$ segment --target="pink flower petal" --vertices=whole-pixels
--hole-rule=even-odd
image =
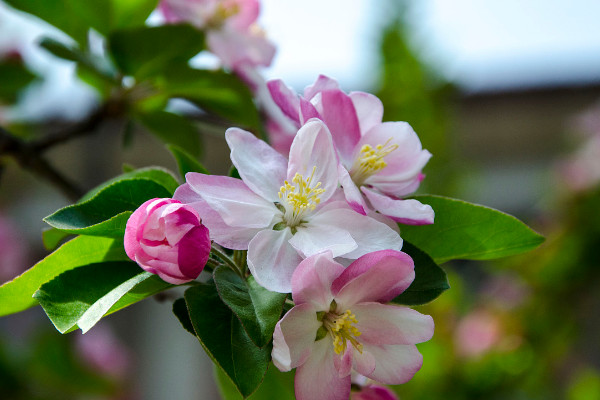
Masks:
[[[226,19],[226,24],[239,31],[245,31],[257,20],[260,10],[260,5],[258,0],[225,0],[220,2],[222,7],[223,7],[227,10],[232,8],[237,9],[237,13]]]
[[[270,230],[262,230],[250,241],[248,249],[248,267],[259,284],[269,290],[282,293],[287,293],[291,292],[291,284],[292,274],[302,259],[297,252],[288,242],[292,235],[289,228],[280,231]]]
[[[362,191],[368,199],[371,204],[376,210],[397,222],[410,225],[422,225],[433,224],[435,213],[431,206],[419,202],[418,200],[412,199],[403,200],[395,199],[364,187],[360,187]]]
[[[314,106],[314,105],[304,98],[300,98],[300,122],[302,125],[311,119],[316,118],[320,119],[321,115]]]
[[[363,196],[359,189],[354,183],[348,172],[345,167],[340,164],[338,167],[339,181],[343,189],[346,200],[352,209],[361,214],[366,215],[367,213],[367,207],[364,200]]]
[[[376,361],[375,369],[370,373],[363,373],[363,371],[357,371],[376,381],[386,384],[393,385],[402,384],[408,382],[421,367],[423,362],[423,357],[414,345],[384,345],[380,346],[364,343],[363,353],[370,353]]]
[[[346,347],[344,353],[339,356],[334,356],[334,363],[335,367],[338,371],[338,376],[341,378],[348,376],[351,372],[353,364],[353,355],[355,351],[353,346],[350,345]]]
[[[324,218],[321,214],[321,218],[312,219],[306,226],[298,226],[296,232],[289,242],[304,258],[324,251],[332,251],[334,258],[351,252],[357,248],[357,244],[350,234],[345,230],[330,224],[321,222]]]
[[[343,92],[339,90],[328,90],[321,93],[322,110],[321,115],[322,119],[330,130],[334,142],[344,165],[351,165],[355,148],[360,139],[360,129],[358,119],[351,99]]]
[[[430,340],[433,335],[434,329],[434,322],[430,315],[424,315],[414,310],[401,306],[381,304],[377,302],[371,303],[362,303],[354,305],[351,310],[356,317],[358,322],[356,326],[361,333],[360,338],[361,343],[400,345],[416,344]]]
[[[221,61],[226,68],[235,69],[242,64],[254,66],[269,66],[271,63],[276,51],[275,46],[266,38],[263,35],[255,34],[251,31],[240,32],[236,30],[226,28],[219,30],[211,30],[207,32],[206,37],[207,44],[212,53],[218,56]]]
[[[300,262],[293,274],[291,282],[293,298],[296,305],[306,303],[310,303],[320,310],[328,310],[333,298],[331,291],[331,284],[344,270],[343,266],[334,261],[330,252],[323,252],[307,258]]]
[[[299,116],[300,108],[300,101],[298,95],[281,80],[277,79],[278,80],[272,80],[267,82],[268,89],[274,101],[284,114],[299,126],[300,126],[300,120]]]
[[[179,243],[178,260],[179,268],[182,275],[191,279],[196,279],[199,275],[198,271],[202,271],[208,260],[211,247],[211,243],[209,237],[209,231],[205,226],[201,225],[193,228],[183,237]]]
[[[363,92],[351,92],[349,96],[355,108],[359,123],[361,135],[363,135],[373,127],[381,123],[382,123],[383,114],[384,110],[382,102],[375,96],[371,94]]]
[[[312,175],[314,166],[315,168],[312,183],[321,182],[321,188],[326,191],[319,196],[321,202],[324,202],[331,197],[337,188],[338,184],[338,164],[332,140],[329,131],[323,122],[316,119],[307,122],[298,132],[293,142],[290,150],[287,177],[288,181],[291,181],[296,173],[300,174],[306,179]]]
[[[265,228],[272,224],[275,216],[279,212],[273,203],[255,193],[241,180],[229,177],[202,174],[190,172],[185,176],[190,188],[200,195],[207,204],[218,213],[226,224],[236,227],[257,228]]]
[[[309,356],[315,341],[316,332],[322,324],[317,318],[316,311],[312,305],[308,304],[297,304],[277,323],[273,337],[273,347],[272,354],[273,362],[278,369],[285,372],[297,367],[303,364]]]
[[[327,90],[335,90],[339,89],[339,85],[337,81],[324,75],[319,75],[316,81],[311,85],[307,86],[304,90],[303,97],[308,100],[312,99],[316,94],[322,91]]]
[[[376,361],[372,354],[367,351],[365,351],[363,346],[363,353],[357,352],[354,354],[353,363],[353,367],[355,371],[362,375],[367,376],[373,372],[376,366]]]
[[[201,217],[204,225],[209,229],[211,239],[222,246],[235,250],[247,250],[249,241],[263,228],[232,227],[226,224],[218,213],[211,208],[188,184],[182,184],[175,192],[173,198],[189,205],[197,211]]]
[[[358,246],[355,250],[343,255],[344,258],[355,259],[365,254],[375,251],[387,249],[400,250],[402,246],[402,240],[398,233],[385,224],[374,219],[357,213],[348,208],[346,202],[331,202],[324,206],[313,215],[310,220],[311,224],[324,225],[328,224],[336,227],[348,231]]]
[[[231,159],[245,184],[255,193],[272,202],[279,202],[278,194],[281,186],[286,178],[288,160],[263,141],[257,138],[249,132],[236,128],[231,128],[226,131],[225,136],[228,144],[231,150]]]
[[[318,341],[314,342],[312,351],[306,362],[297,368],[295,378],[295,392],[297,400],[347,400],[350,394],[351,380],[350,374],[341,379],[334,365],[333,357],[335,356],[332,343],[330,336]]]
[[[359,258],[347,267],[341,275],[333,282],[332,290],[338,302],[346,307],[351,307],[355,304],[366,302],[388,302],[401,293],[414,281],[414,262],[406,253],[392,250],[384,250],[369,253]]]

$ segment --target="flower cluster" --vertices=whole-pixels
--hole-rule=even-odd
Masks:
[[[400,251],[403,243],[396,223],[433,224],[433,209],[414,200],[400,199],[416,189],[423,177],[421,170],[430,157],[409,125],[402,122],[381,122],[382,106],[378,98],[366,93],[343,93],[334,80],[322,76],[299,97],[278,80],[268,84],[274,101],[298,128],[286,157],[251,133],[238,128],[229,128],[224,136],[231,150],[231,160],[241,179],[190,172],[173,197],[176,204],[166,205],[157,200],[149,202],[134,214],[128,226],[129,237],[142,237],[141,248],[135,248],[125,236],[129,255],[149,271],[155,271],[171,282],[190,278],[184,265],[178,269],[186,277],[174,277],[170,255],[159,261],[164,240],[171,244],[169,255],[176,250],[171,243],[178,225],[195,231],[189,220],[201,221],[210,233],[210,239],[223,248],[247,252],[247,266],[257,283],[270,291],[292,294],[295,305],[277,324],[273,337],[272,361],[281,371],[296,368],[296,394],[299,399],[347,399],[351,394],[351,370],[383,384],[397,384],[407,382],[421,366],[422,358],[414,344],[429,340],[433,333],[433,319],[406,308],[386,304],[405,290],[414,280],[414,263],[408,255]],[[176,206],[179,213],[196,213],[169,218],[165,208]],[[186,263],[194,257],[190,247],[182,245],[178,249],[186,248]],[[205,261],[206,248],[198,249],[198,259]],[[158,259],[146,261],[149,253]]]
[[[259,14],[259,0],[162,0],[159,7],[167,22],[173,23],[180,22],[187,22],[206,32],[206,40],[209,48],[221,61],[224,67],[239,72],[248,67],[269,66],[275,54],[275,47],[266,37],[265,33],[256,22]]]

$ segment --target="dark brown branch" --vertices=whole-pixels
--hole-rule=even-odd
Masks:
[[[65,194],[70,200],[75,201],[83,195],[83,191],[59,172],[42,156],[40,151],[36,150],[31,144],[22,140],[0,127],[0,155],[6,154],[12,156],[22,168],[26,169],[41,177],[55,186]]]

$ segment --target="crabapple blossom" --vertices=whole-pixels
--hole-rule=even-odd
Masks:
[[[310,118],[318,118],[325,122],[330,131],[342,165],[339,172],[341,184],[346,198],[351,207],[362,214],[366,214],[369,207],[401,223],[416,225],[429,224],[433,223],[434,215],[432,208],[413,199],[405,200],[400,199],[415,191],[424,177],[421,171],[432,155],[422,148],[419,138],[407,122],[382,122],[383,112],[383,105],[376,96],[362,92],[352,92],[348,94],[339,89],[338,82],[321,74],[314,84],[306,88],[302,96],[298,95],[280,80],[266,82],[275,103],[279,106],[291,124],[300,127]],[[273,141],[279,144],[285,144],[287,138],[274,138]],[[274,133],[284,133],[288,130],[274,131]]]
[[[302,259],[329,249],[334,256],[353,260],[372,251],[386,249],[400,250],[403,241],[395,230],[373,218],[359,214],[350,209],[345,201],[335,201],[338,188],[338,165],[329,131],[322,121],[316,119],[308,122],[298,132],[290,149],[289,160],[250,133],[236,128],[226,131],[226,139],[231,150],[231,158],[242,179],[193,173],[186,174],[186,183],[177,189],[174,198],[191,205],[200,213],[215,242],[230,249],[247,250],[248,267],[259,284],[270,290],[284,293],[291,292],[291,275]]]
[[[201,273],[207,262],[211,247],[208,230],[203,224],[196,210],[176,200],[155,198],[145,202],[131,215],[127,223],[124,239],[125,250],[128,256],[139,264],[144,270],[156,274],[167,282],[174,284],[181,284],[196,279]]]
[[[429,340],[433,334],[434,326],[432,318],[405,307],[385,304],[404,291],[414,280],[414,263],[406,253],[392,250],[383,250],[363,255],[345,268],[334,260],[331,252],[320,253],[304,259],[293,273],[292,280],[292,294],[295,305],[277,324],[274,332],[272,358],[278,369],[286,372],[296,367],[295,384],[296,397],[300,400],[337,400],[348,399],[350,395],[352,370],[371,379],[386,384],[399,384],[407,382],[421,368],[423,358],[414,344]]]
[[[256,23],[259,12],[259,0],[162,0],[159,7],[166,20],[171,23],[188,22],[198,28],[206,31],[206,40],[210,51],[217,55],[225,67],[237,71],[248,67],[269,66],[275,53],[275,47],[266,37],[264,32]]]

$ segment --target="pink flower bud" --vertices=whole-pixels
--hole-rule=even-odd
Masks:
[[[156,198],[147,201],[143,204],[132,214],[127,223],[124,240],[125,250],[128,256],[139,264],[144,270],[156,274],[169,283],[180,284],[193,280],[199,276],[207,262],[211,246],[208,229],[202,224],[199,214],[191,207],[169,198],[161,199]]]

